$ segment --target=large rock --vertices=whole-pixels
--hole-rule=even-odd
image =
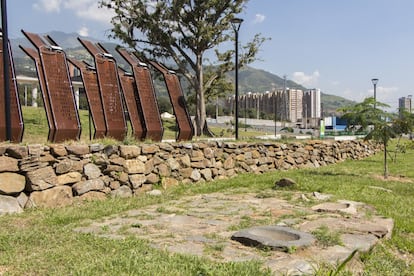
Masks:
[[[164,189],[169,189],[167,188],[175,186],[179,185],[179,184],[178,180],[174,179],[175,178],[165,177],[167,178],[162,178],[161,183],[161,184]]]
[[[0,173],[0,193],[8,195],[13,195],[22,192],[24,189],[26,184],[26,180],[24,176],[14,173]]]
[[[102,175],[101,171],[98,166],[94,165],[96,164],[89,163],[84,166],[84,173],[89,180],[98,178]]]
[[[18,166],[18,162],[16,159],[5,156],[0,156],[0,172],[16,172],[19,170]]]
[[[63,159],[65,160],[61,160],[58,164],[57,163],[55,169],[57,174],[63,174],[73,171],[83,172],[83,166],[82,162],[68,159]]]
[[[71,187],[67,186],[59,186],[53,188],[42,191],[36,191],[31,193],[29,200],[30,207],[55,207],[66,206],[72,204],[73,200],[73,196]]]
[[[27,173],[27,178],[29,186],[28,185],[28,190],[31,191],[39,191],[48,189],[53,187],[57,185],[57,178],[55,173],[52,167],[48,166],[47,167],[41,168]]]
[[[296,182],[293,180],[289,178],[283,178],[275,182],[275,188],[280,187],[291,187],[296,185]]]
[[[90,153],[90,150],[88,145],[68,145],[67,144],[66,149],[70,155],[71,154],[75,155],[80,156]]]
[[[124,169],[125,167],[125,172],[129,174],[140,174],[145,173],[146,168],[144,163],[138,160],[126,160],[125,162]]]
[[[151,144],[145,144],[143,145],[142,146],[142,153],[145,154],[153,154],[159,152],[159,147],[157,145]]]
[[[124,198],[131,197],[132,195],[132,191],[128,186],[124,185],[118,189],[111,192],[111,195],[114,197],[119,197]]]
[[[136,146],[125,145],[121,145],[119,146],[120,156],[126,159],[132,159],[137,157],[141,154],[141,150],[140,147]]]
[[[167,163],[171,169],[172,170],[178,170],[180,167],[180,165],[178,161],[174,158],[169,158],[167,161]]]
[[[76,183],[82,180],[82,175],[78,172],[70,172],[65,174],[57,176],[57,181],[58,185],[66,185]]]
[[[62,157],[67,155],[68,154],[66,149],[64,145],[62,144],[52,144],[54,145],[50,145],[51,151],[52,154],[57,157]]]
[[[75,191],[77,195],[81,195],[91,191],[103,191],[105,187],[105,184],[103,180],[101,179],[93,179],[91,180],[90,180],[79,182],[73,185],[72,187],[74,191]]]
[[[133,175],[129,175],[129,180],[133,189],[136,189],[140,187],[145,183],[147,179],[145,175],[143,174],[135,174]]]
[[[107,195],[103,192],[92,191],[87,193],[86,193],[80,196],[79,199],[81,199],[83,201],[90,201],[99,200],[103,200],[107,198]]]
[[[6,152],[7,152],[9,156],[19,159],[22,159],[27,157],[28,155],[28,148],[24,146],[14,145],[8,147]]]
[[[23,210],[21,206],[19,205],[18,200],[14,197],[0,195],[0,215],[16,213],[20,213],[24,211]]]

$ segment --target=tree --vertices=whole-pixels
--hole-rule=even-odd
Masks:
[[[372,97],[364,99],[364,101],[353,106],[343,108],[339,110],[345,114],[341,117],[347,120],[347,129],[357,131],[369,131],[364,140],[368,140],[372,139],[382,144],[384,148],[384,179],[388,178],[388,161],[387,163],[388,147],[389,141],[396,136],[395,129],[392,124],[395,119],[395,114],[388,113],[377,107],[388,107],[388,105],[378,102]]]
[[[101,0],[100,5],[114,10],[115,14],[111,22],[113,26],[111,36],[121,40],[134,50],[138,57],[145,59],[153,59],[161,62],[174,63],[177,67],[176,71],[187,79],[190,87],[195,91],[196,99],[196,135],[201,135],[204,128],[206,116],[206,99],[210,93],[217,93],[216,85],[221,85],[226,72],[234,70],[234,50],[219,50],[219,46],[226,42],[234,40],[234,34],[231,25],[231,20],[244,9],[248,0],[163,0]],[[254,61],[261,45],[266,39],[257,34],[249,43],[242,47],[242,53],[239,59],[240,67]],[[215,54],[214,62],[204,58],[206,53],[214,50]],[[204,74],[205,62],[213,66],[209,66],[208,74]]]

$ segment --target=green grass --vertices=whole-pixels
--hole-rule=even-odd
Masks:
[[[345,199],[364,202],[374,206],[379,214],[395,219],[395,226],[392,238],[377,245],[371,252],[361,254],[365,275],[414,275],[414,241],[414,171],[412,167],[414,160],[414,151],[410,150],[405,154],[400,156],[397,163],[390,163],[390,176],[402,176],[411,183],[393,180],[384,181],[375,176],[382,175],[382,154],[358,161],[347,161],[339,164],[317,169],[306,169],[274,172],[261,175],[243,175],[224,181],[194,185],[182,185],[172,188],[159,197],[142,196],[128,199],[110,199],[100,202],[91,202],[58,209],[40,209],[28,210],[21,214],[0,217],[0,272],[7,271],[7,275],[137,275],[270,275],[258,262],[218,263],[198,257],[170,253],[152,248],[146,241],[136,237],[129,237],[123,240],[115,240],[74,232],[74,228],[85,224],[85,220],[101,220],[107,216],[113,216],[124,211],[143,207],[148,205],[165,203],[183,196],[202,193],[221,192],[228,194],[244,192],[262,193],[263,197],[269,197],[264,191],[268,190],[272,193],[287,193],[291,191],[272,191],[275,181],[283,177],[289,177],[297,183],[296,188],[301,194],[316,191],[335,195],[333,199]],[[383,187],[393,192],[388,192],[372,188],[371,186]],[[242,223],[251,224],[251,220],[243,218]],[[212,248],[214,252],[221,248]]]
[[[47,143],[48,127],[45,111],[43,107],[36,108],[23,106],[22,109],[24,124],[24,130],[23,143],[29,144],[38,143]],[[91,141],[89,139],[89,119],[87,110],[79,110],[79,115],[82,129],[81,134],[80,141],[88,143],[98,142],[105,144],[115,144],[120,142],[108,138]],[[175,119],[163,119],[163,129],[164,127],[163,139],[173,140],[176,136],[177,128]],[[230,138],[234,138],[234,132],[229,128],[211,127],[210,129],[216,137]],[[240,130],[240,138],[246,140],[250,139],[256,136],[264,135],[266,133],[253,130],[248,128],[246,132],[244,130]],[[136,140],[131,134],[131,126],[128,121],[128,132],[127,136],[123,142],[125,144],[136,144],[142,142]],[[91,127],[92,135],[94,131],[93,122]],[[205,136],[200,138],[206,138]]]

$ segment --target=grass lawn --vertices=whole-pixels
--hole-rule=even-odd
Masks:
[[[99,220],[106,216],[115,215],[123,211],[141,207],[151,204],[162,203],[182,196],[221,191],[227,193],[254,192],[259,193],[272,188],[275,181],[283,177],[293,178],[298,184],[295,191],[282,191],[280,195],[285,197],[291,192],[319,192],[333,194],[336,199],[345,199],[365,202],[375,207],[379,213],[396,221],[392,239],[383,242],[375,247],[370,253],[362,254],[361,259],[365,266],[364,275],[414,275],[414,171],[412,165],[414,161],[414,151],[411,150],[398,156],[397,163],[390,163],[390,180],[384,181],[379,177],[382,173],[382,153],[360,161],[347,161],[340,164],[320,168],[273,172],[262,175],[245,174],[226,181],[193,185],[182,185],[164,192],[161,197],[142,196],[126,199],[110,199],[100,202],[91,202],[58,209],[38,209],[28,210],[21,214],[0,217],[0,275],[74,275],[270,275],[269,271],[264,270],[258,262],[228,263],[217,263],[198,257],[173,254],[150,247],[146,241],[132,236],[122,240],[116,240],[97,237],[93,235],[76,233],[73,229],[84,224],[86,220]],[[327,275],[328,271],[319,271],[319,275]],[[339,275],[351,275],[346,271],[342,271]]]

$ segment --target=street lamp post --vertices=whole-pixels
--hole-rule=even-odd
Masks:
[[[3,61],[4,95],[4,99],[5,109],[5,114],[6,132],[6,139],[10,142],[12,138],[11,119],[11,101],[10,86],[9,63],[9,57],[8,38],[7,15],[7,9],[6,0],[1,0],[1,6],[2,28],[2,33],[3,39],[2,43],[3,47]]]
[[[238,100],[239,102],[238,93],[238,35],[240,28],[241,24],[244,20],[240,18],[234,18],[231,20],[231,24],[235,33],[235,138],[237,141],[239,137],[238,132]]]
[[[374,78],[371,80],[374,87],[374,110],[376,107],[376,87],[379,80],[377,79],[379,78]]]

